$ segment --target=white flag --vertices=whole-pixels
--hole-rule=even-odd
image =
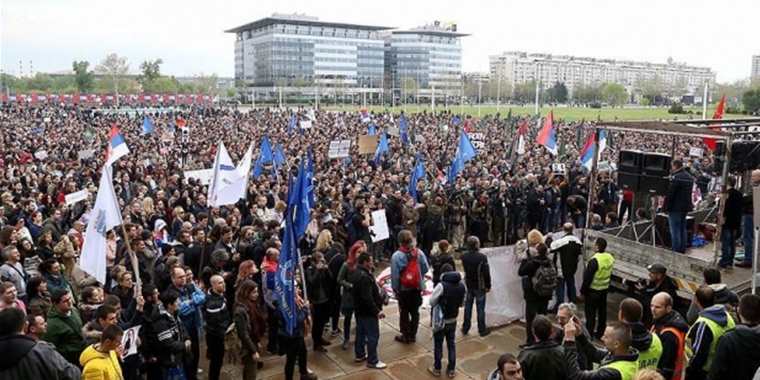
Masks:
[[[95,203],[91,211],[89,220],[87,226],[80,261],[80,268],[95,278],[104,285],[106,277],[106,254],[107,248],[106,233],[114,227],[122,224],[122,219],[117,198],[114,191],[112,180],[111,165],[105,165],[103,171],[100,181]]]
[[[253,146],[251,145],[238,165],[234,174],[234,178],[230,178],[231,184],[223,185],[217,192],[217,198],[214,206],[217,207],[236,203],[240,199],[245,198],[247,188],[248,180],[250,176],[252,162]]]
[[[526,148],[525,139],[523,134],[520,134],[518,138],[516,153],[522,155],[526,153]]]
[[[228,197],[221,195],[227,187],[238,179],[238,172],[223,143],[221,140],[218,146],[213,168],[213,174],[209,186],[207,198],[208,207],[218,207],[224,204],[230,204],[221,202]]]

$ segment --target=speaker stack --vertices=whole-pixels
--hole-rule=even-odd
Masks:
[[[636,193],[660,195],[667,194],[670,181],[669,177],[671,162],[671,156],[660,153],[651,153],[634,150],[622,150],[619,152],[618,169],[618,186],[623,189],[632,191]]]

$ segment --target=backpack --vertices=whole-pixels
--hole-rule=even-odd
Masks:
[[[551,297],[558,284],[558,274],[551,261],[547,259],[540,262],[540,265],[531,280],[532,282],[533,289],[540,297]]]
[[[420,273],[420,269],[418,261],[419,252],[414,252],[414,254],[410,253],[406,254],[407,260],[407,265],[403,270],[401,274],[400,281],[401,286],[411,289],[420,289],[420,282],[421,278]]]
[[[442,330],[445,326],[445,322],[442,305],[439,303],[434,306],[432,310],[432,329],[434,333]]]

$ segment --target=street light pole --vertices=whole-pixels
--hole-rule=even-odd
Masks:
[[[539,85],[540,81],[539,77],[540,71],[540,63],[536,63],[536,71],[535,80],[536,84],[535,93],[535,114],[538,115],[539,113],[539,93],[540,89]]]
[[[482,102],[481,98],[482,86],[482,80],[479,79],[478,82],[478,117],[482,116],[481,115],[481,108]]]
[[[500,101],[501,83],[501,75],[498,75],[497,82],[497,113],[501,112],[500,111]]]

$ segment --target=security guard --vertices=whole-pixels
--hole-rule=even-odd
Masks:
[[[584,274],[583,284],[581,288],[581,293],[585,299],[585,305],[586,325],[588,332],[599,340],[605,332],[607,313],[607,296],[614,262],[614,258],[611,254],[606,252],[607,244],[606,240],[602,238],[597,238],[595,245],[595,253],[588,262]]]
[[[631,346],[632,338],[631,329],[627,324],[620,322],[613,322],[605,330],[602,340],[609,353],[602,361],[601,365],[597,370],[580,371],[577,360],[577,349],[575,345],[575,336],[579,334],[580,326],[575,323],[567,323],[564,327],[564,340],[563,347],[565,348],[568,361],[568,378],[579,380],[633,380],[639,369],[638,352]]]
[[[696,321],[687,332],[686,355],[689,361],[686,371],[686,378],[692,380],[706,379],[716,352],[719,339],[727,332],[734,329],[735,322],[723,305],[714,305],[714,290],[708,286],[702,286],[697,290],[695,299],[701,311]]]
[[[638,359],[639,369],[646,369],[644,368],[656,369],[663,352],[662,342],[657,335],[647,330],[641,321],[643,312],[643,306],[639,301],[633,298],[626,298],[620,303],[618,315],[618,320],[626,324],[631,328],[632,336],[632,347],[639,351],[639,355]]]

